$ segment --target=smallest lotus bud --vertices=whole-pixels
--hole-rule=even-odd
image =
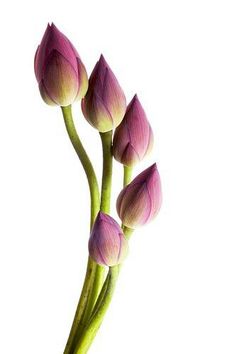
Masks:
[[[123,233],[119,225],[113,218],[106,214],[99,212],[93,227],[89,241],[89,253],[92,259],[97,263],[103,266],[107,266],[111,267],[122,263],[126,256],[128,251],[128,242],[125,238]]]
[[[152,148],[153,144],[153,135],[151,127],[147,119],[146,115],[142,106],[136,94],[128,106],[123,120],[120,125],[116,128],[114,136],[113,145],[113,152],[115,159],[124,165],[131,167],[139,162],[149,153]]]

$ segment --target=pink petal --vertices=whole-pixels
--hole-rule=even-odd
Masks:
[[[126,109],[126,99],[124,93],[119,84],[115,76],[111,70],[107,69],[106,72],[104,79],[102,97],[103,100],[105,105],[109,111],[113,119],[114,125],[114,127],[117,127],[121,122],[124,117]]]
[[[149,219],[150,219],[156,216],[159,211],[161,207],[162,201],[162,195],[161,182],[159,173],[157,169],[155,169],[147,181],[147,190],[148,190],[151,197],[151,208],[152,212]]]
[[[126,147],[121,156],[120,162],[124,165],[127,166],[132,166],[138,163],[140,160],[139,156],[132,145],[130,144],[132,143],[128,143]]]
[[[156,164],[154,164],[148,168],[136,177],[128,186],[123,189],[118,197],[117,202],[117,212],[123,223],[125,225],[131,228],[135,228],[144,224],[150,221],[158,212],[161,206],[162,198],[160,177],[157,169]]]
[[[127,194],[121,203],[120,212],[120,217],[124,225],[130,228],[135,228],[139,226],[144,224],[149,218],[151,211],[151,201],[149,193],[148,193],[146,185],[141,186],[137,185],[132,186],[128,185],[126,192]]]
[[[77,75],[70,63],[58,52],[54,50],[51,54],[46,65],[43,79],[46,89],[53,101],[57,102],[57,104],[61,106],[65,106],[70,105],[74,101],[78,91],[78,82]]]
[[[99,96],[97,96],[95,92],[94,94],[89,97],[90,98],[85,98],[83,99],[81,104],[83,113],[85,117],[90,124],[96,128],[101,132],[104,132],[112,130],[113,126],[113,122],[109,112],[107,110]]]
[[[80,59],[79,58],[77,59],[78,65],[78,74],[79,84],[79,88],[76,99],[80,99],[84,97],[88,89],[88,79],[86,69],[84,65]]]
[[[39,84],[39,88],[41,96],[45,102],[49,105],[54,106],[58,104],[54,101],[53,100],[49,95],[46,88],[45,87],[43,82],[42,80]]]
[[[50,25],[52,26],[48,25],[38,50],[35,63],[37,80],[39,81],[43,78],[44,72],[45,63],[53,50],[55,50],[67,59],[73,68],[76,73],[78,69],[77,64],[77,60],[75,50],[66,36],[60,32],[54,24]]]
[[[147,119],[146,115],[136,95],[135,95],[133,99],[129,105],[127,109],[126,115],[125,117],[129,132],[130,132],[130,142],[135,148],[141,160],[145,156],[149,142],[149,132],[150,126]]]

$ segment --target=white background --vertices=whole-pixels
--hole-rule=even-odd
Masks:
[[[137,167],[135,174],[157,160],[162,179],[164,200],[161,212],[154,222],[136,232],[130,246],[130,254],[122,271],[114,300],[101,329],[91,349],[90,354],[146,353],[169,354],[236,354],[236,291],[235,282],[236,260],[236,227],[235,223],[236,183],[236,52],[235,47],[236,29],[234,1],[187,0],[137,1],[129,0],[71,1],[48,0],[32,1],[6,1],[1,5],[0,24],[1,47],[0,84],[1,109],[0,126],[0,238],[0,354],[57,354],[63,352],[81,288],[86,263],[89,214],[88,188],[83,172],[66,134],[60,110],[46,105],[40,98],[33,70],[33,58],[48,21],[52,21],[67,35],[77,48],[89,73],[102,52],[118,78],[129,100],[137,92],[155,132],[155,148],[152,156]],[[98,133],[83,120],[78,103],[74,110],[79,130],[100,177],[101,173],[101,153]],[[122,168],[115,162],[113,216],[117,217],[115,209],[115,197],[121,188]]]

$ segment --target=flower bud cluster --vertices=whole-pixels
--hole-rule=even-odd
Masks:
[[[113,143],[113,154],[115,159],[123,165],[131,168],[144,159],[152,149],[153,143],[153,133],[145,112],[136,94],[126,108],[125,94],[113,72],[102,55],[96,64],[88,81],[86,69],[77,51],[67,37],[59,31],[55,25],[51,24],[47,28],[35,55],[35,73],[41,95],[45,102],[50,105],[69,106],[77,100],[82,99],[81,104],[83,115],[88,122],[101,133],[105,133],[115,129]],[[160,177],[155,163],[141,173],[120,192],[117,201],[117,212],[124,226],[134,229],[145,224],[153,219],[160,209],[162,200]],[[98,264],[111,267],[122,262],[127,254],[128,243],[118,223],[110,216],[100,212],[98,215],[92,230],[89,242],[89,250],[91,258]]]

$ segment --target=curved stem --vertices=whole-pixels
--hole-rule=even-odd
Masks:
[[[90,226],[92,227],[96,217],[99,210],[100,202],[99,189],[97,180],[96,175],[91,162],[85,150],[77,133],[74,123],[72,114],[71,105],[66,107],[62,107],[62,110],[65,124],[69,137],[74,148],[80,160],[86,174],[88,181],[90,191],[91,201],[91,215]]]
[[[132,173],[133,169],[132,167],[126,166],[124,164],[124,172],[123,185],[124,187],[130,183],[132,178]]]
[[[62,107],[62,111],[66,128],[70,139],[73,146],[80,160],[86,174],[88,181],[90,192],[91,202],[91,206],[90,227],[92,227],[96,217],[99,210],[100,202],[99,189],[97,179],[91,162],[84,148],[78,135],[74,124],[72,115],[71,106]],[[89,257],[87,265],[87,269],[86,273],[83,287],[77,308],[71,329],[64,353],[65,354],[70,353],[74,338],[79,326],[79,324],[83,315],[89,295],[91,291],[91,287],[96,274],[97,264]]]
[[[97,302],[101,303],[85,328],[79,340],[75,349],[74,354],[86,354],[97,332],[100,327],[106,312],[111,302],[119,272],[119,268],[120,267],[116,266],[109,269],[108,278],[107,282],[103,283],[106,288],[105,294],[101,300],[100,295],[102,298],[103,290],[101,292]]]

